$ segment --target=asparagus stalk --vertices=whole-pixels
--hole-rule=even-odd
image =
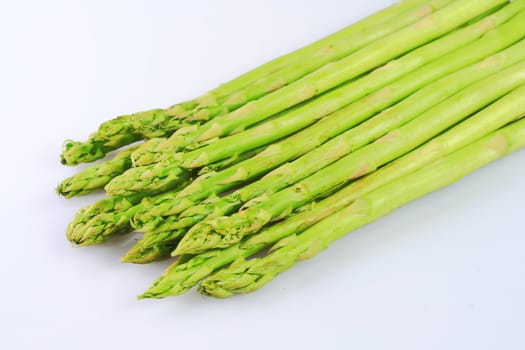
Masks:
[[[177,242],[173,242],[160,245],[156,245],[149,247],[144,247],[138,243],[133,246],[121,260],[122,262],[140,264],[144,264],[153,262],[163,260],[170,257],[171,252],[176,246]]]
[[[297,80],[331,62],[336,61],[354,52],[372,42],[417,21],[426,15],[449,4],[452,0],[433,0],[404,12],[379,23],[363,26],[360,31],[345,32],[333,37],[329,43],[303,53],[300,59],[289,63],[285,68],[263,76],[254,83],[239,90],[213,108],[204,108],[195,112],[188,120],[194,121],[207,121],[217,116],[228,113],[246,104]]]
[[[346,156],[294,185],[269,196],[266,200],[230,217],[219,217],[192,228],[179,244],[174,254],[195,254],[207,249],[227,247],[238,242],[245,236],[255,233],[272,220],[284,216],[295,208],[312,200],[324,192],[348,181],[365,175],[409,151],[510,91],[525,83],[525,63],[523,61],[505,70],[475,83],[424,113],[414,120],[399,128],[393,130],[374,143]],[[497,64],[497,62],[485,61],[483,65]]]
[[[206,109],[223,103],[230,111],[242,104],[242,99],[249,96],[242,96],[242,89],[258,83],[263,88],[261,80],[269,76],[275,76],[274,80],[267,81],[265,88],[269,90],[273,86],[277,89],[277,83],[286,78],[278,78],[281,72],[287,72],[286,67],[294,67],[305,58],[309,58],[310,69],[314,70],[328,61],[344,56],[344,52],[352,52],[352,45],[341,45],[345,38],[352,38],[357,48],[378,37],[383,36],[389,32],[398,29],[416,19],[404,12],[417,6],[414,12],[420,16],[445,5],[448,1],[441,0],[435,1],[423,7],[419,6],[423,0],[409,0],[392,6],[342,30],[303,48],[274,60],[238,77],[238,78],[226,83],[196,99],[175,105],[165,110],[155,109],[129,115],[120,116],[102,124],[96,132],[91,135],[87,142],[77,142],[69,140],[64,143],[63,151],[61,158],[62,164],[73,165],[83,162],[89,162],[101,158],[108,152],[141,139],[162,136],[168,136],[175,130],[181,126],[180,118],[186,116],[185,122],[211,118],[213,113]],[[189,118],[195,112],[195,118]],[[357,38],[358,34],[367,33]]]
[[[179,159],[166,160],[159,164],[131,169],[121,176],[114,179],[105,187],[111,195],[127,195],[137,190],[152,192],[159,192],[159,187],[166,188],[176,185],[176,179],[169,175],[177,173],[180,163],[186,167],[197,167],[213,161],[217,161],[233,153],[246,150],[272,141],[293,132],[298,125],[304,126],[313,123],[321,117],[350,103],[354,100],[381,87],[405,74],[412,72],[426,63],[474,40],[494,26],[503,22],[523,8],[523,1],[517,1],[489,18],[421,48],[385,66],[366,77],[323,96],[267,123],[241,133],[220,140],[209,146],[190,152],[178,154]],[[330,126],[325,136],[324,125],[314,129],[320,136],[307,136],[310,141],[308,145],[302,135],[310,132],[306,131],[295,137],[307,151],[340,132],[366,119],[372,113],[388,106],[404,95],[385,91],[378,93],[376,100],[368,99],[360,103],[366,109],[354,117],[341,116],[337,117],[342,128],[337,129],[339,124],[331,122],[331,117],[322,124]],[[291,147],[286,147],[286,153],[279,145],[270,147],[257,159],[255,168],[260,170],[249,173],[244,163],[219,175],[212,187],[205,186],[213,191],[219,182],[225,187],[257,175],[282,163],[296,155],[298,147],[293,141]],[[408,86],[414,90],[418,88],[417,82],[422,84],[475,61],[476,57],[464,50],[462,54],[455,55],[444,68],[437,64],[423,71],[421,77],[415,74],[406,79],[416,81]],[[487,38],[486,42],[491,49],[504,47],[520,37],[512,32],[522,32],[520,22],[512,21],[518,28],[511,29],[507,28],[501,38]],[[484,49],[478,45],[476,49],[481,53]],[[367,106],[370,101],[374,102],[372,106]],[[196,183],[195,187],[203,188]]]
[[[142,195],[132,195],[134,196],[111,197],[105,198],[83,208],[76,214],[71,223],[67,226],[66,235],[67,239],[71,242],[80,245],[90,245],[99,243],[112,236],[128,232],[130,227],[130,219],[134,214],[137,209],[137,206],[143,197]]]
[[[77,213],[72,221],[68,226],[66,233],[67,239],[73,243],[80,245],[92,245],[102,243],[115,235],[128,233],[132,230],[131,223],[133,216],[147,204],[149,199],[143,193],[139,193],[128,196],[118,196],[105,198],[83,208]],[[164,196],[171,196],[174,191],[161,194]],[[187,176],[184,181],[188,182],[191,179]]]
[[[66,234],[67,238],[72,242],[81,245],[92,245],[101,243],[112,237],[112,235],[123,234],[131,232],[133,227],[132,222],[132,218],[138,213],[145,210],[149,206],[153,205],[154,201],[166,201],[174,199],[178,191],[174,190],[153,197],[147,197],[142,193],[135,194],[130,196],[116,196],[103,199],[81,209],[69,225]],[[146,262],[146,259],[152,259],[157,260],[169,256],[169,252],[173,251],[172,242],[161,246],[148,245],[146,250],[142,249],[143,253],[140,262]],[[244,154],[235,159],[231,159],[220,164],[212,165],[218,169],[222,166],[227,166],[243,159],[249,156]],[[134,256],[134,261],[139,262],[138,255],[140,250],[136,249],[130,252],[130,256]],[[185,179],[187,184],[188,178]]]
[[[340,210],[373,191],[395,180],[420,169],[439,159],[459,150],[482,137],[525,115],[525,101],[522,97],[525,92],[525,87],[521,87],[453,128],[400,158],[370,174],[352,183],[325,199],[310,206],[308,210],[266,228],[259,233],[248,238],[237,244],[225,249],[210,250],[195,256],[185,264],[174,264],[158,279],[144,295],[144,297],[158,298],[181,294],[187,291],[212,272],[230,263],[239,258],[246,258],[268,247],[279,240],[293,234],[298,234],[328,216]],[[518,123],[525,124],[525,120]]]
[[[139,145],[137,149],[131,154],[131,159],[133,167],[139,166],[140,165],[135,162],[136,157],[136,153],[137,155],[145,150],[155,149],[159,145],[165,141],[167,139],[164,137],[154,137],[156,138],[151,138],[147,141]]]
[[[438,81],[417,92],[401,103],[353,129],[346,132],[296,161],[287,165],[281,170],[277,170],[258,181],[246,186],[227,196],[220,199],[213,199],[199,206],[195,206],[195,202],[202,194],[202,190],[197,192],[197,197],[167,198],[145,208],[146,212],[139,212],[134,216],[135,227],[147,234],[137,244],[147,248],[179,240],[183,232],[205,218],[210,218],[231,213],[247,201],[264,192],[274,192],[324,167],[354,150],[383,135],[389,130],[404,123],[473,82],[525,58],[525,41],[489,58],[484,62],[497,61],[498,65],[477,64]],[[475,51],[473,47],[467,46],[465,52],[459,51],[458,56],[449,57],[456,60],[463,56],[467,58],[466,51],[472,55]],[[501,32],[493,32],[491,38],[493,42],[501,43]],[[355,115],[366,106],[357,105],[354,110],[348,111],[347,115]],[[403,79],[392,91],[401,91],[406,85]],[[489,48],[488,42],[480,40],[478,47]],[[179,215],[175,213],[191,205],[194,206]],[[521,24],[523,19],[518,16],[514,20]],[[171,217],[161,219],[167,213],[171,213]],[[201,189],[211,188],[203,183]],[[326,131],[329,126],[322,127],[320,131]],[[415,71],[416,76],[421,76],[420,71]],[[339,125],[341,123],[336,121],[331,124]],[[298,144],[299,140],[288,145]],[[509,27],[510,32],[514,32],[513,28]]]
[[[439,37],[485,12],[506,2],[502,0],[459,0],[452,3],[446,7],[424,17],[416,23],[399,30],[374,42],[362,49],[338,61],[324,67],[292,83],[257,100],[250,102],[231,113],[215,118],[209,122],[197,127],[195,131],[182,133],[177,132],[172,135],[165,146],[169,149],[180,149],[194,142],[198,142],[224,135],[246,128],[284,110],[314,97],[356,77],[400,55]]]
[[[209,176],[233,166],[246,160],[254,157],[265,149],[263,148],[255,148],[257,149],[250,150],[241,154],[234,154],[230,157],[216,162],[208,165],[199,169],[198,174],[200,176],[205,175]]]
[[[187,231],[186,229],[178,229],[180,230],[161,231],[153,233],[148,231],[140,240],[138,240],[122,259],[123,262],[138,263],[142,264],[168,258],[175,247],[182,237]],[[294,217],[306,212],[309,213],[316,203],[311,202],[295,210],[290,217]],[[164,253],[162,254],[151,254],[152,251],[159,251]],[[180,259],[176,261],[180,264]]]
[[[476,170],[500,158],[525,146],[525,119],[498,131],[460,150],[445,158],[422,169],[400,178],[384,186],[357,200],[349,206],[339,211],[300,234],[287,237],[276,244],[268,256],[248,260],[238,259],[229,267],[205,279],[201,284],[199,290],[202,294],[222,298],[231,296],[236,293],[252,292],[262,287],[280,273],[291,267],[297,262],[311,257],[328,247],[330,243],[350,232],[388,214],[395,209],[411,201],[448,185]]]
[[[111,179],[121,174],[128,169],[133,166],[133,161],[132,154],[142,147],[152,147],[152,145],[157,144],[163,140],[162,138],[153,138],[144,142],[140,145],[134,146],[124,150],[117,154],[114,159],[98,164],[89,167],[75,175],[62,181],[57,187],[57,192],[64,197],[69,198],[87,194],[97,189],[103,188]]]
[[[188,231],[185,229],[180,229],[178,230],[160,231],[148,232],[139,240],[135,244],[122,259],[123,262],[132,262],[145,263],[154,261],[169,257],[171,252],[183,236]],[[154,257],[154,259],[148,261],[151,250],[158,250],[165,251],[169,249],[171,247],[171,251],[168,254],[161,257]],[[290,216],[294,216],[311,210],[315,203],[312,202],[298,208]]]
[[[131,155],[139,146],[135,146],[122,151],[113,159],[103,163],[94,165],[87,168],[73,176],[66,179],[61,182],[56,189],[59,194],[67,198],[88,194],[89,193],[96,189],[102,188],[114,177],[121,174],[132,166]]]
[[[249,136],[244,133],[223,140],[215,145],[193,153],[192,160],[186,160],[187,165],[195,167],[202,165],[198,162],[207,161],[211,158],[218,160],[241,146],[250,147],[255,143],[262,144],[268,141],[268,129],[273,129],[272,134],[278,137],[285,135],[301,127],[306,123],[310,124],[336,110],[343,107],[349,103],[414,70],[426,63],[458,48],[472,41],[491,28],[504,22],[524,6],[522,1],[517,1],[504,10],[477,23],[448,36],[435,42],[426,45],[424,49],[418,49],[404,56],[402,60],[397,60],[380,69],[377,73],[355,83],[349,84],[344,88],[339,89],[292,111],[285,114],[283,118],[278,118],[277,125],[266,124],[258,128],[251,130]],[[146,165],[163,160],[176,158],[175,152],[162,150],[164,143],[160,143],[152,147],[141,147],[133,156],[135,165]],[[188,128],[180,132],[190,132],[194,129]],[[199,157],[203,152],[207,152],[205,156]],[[279,135],[274,133],[280,131]],[[295,123],[300,123],[298,127]]]
[[[204,217],[228,214],[250,200],[264,193],[272,193],[298,181],[353,151],[384,135],[390,130],[405,123],[474,82],[488,76],[525,58],[525,39],[520,42],[482,62],[466,68],[432,83],[413,94],[405,100],[356,127],[347,131],[318,147],[330,137],[338,134],[346,124],[363,117],[367,117],[387,106],[388,99],[384,98],[384,90],[392,92],[390,96],[391,100],[396,100],[409,94],[418,88],[454,69],[480,59],[525,35],[525,27],[521,25],[525,19],[525,11],[506,24],[487,35],[483,38],[408,75],[368,98],[353,104],[313,126],[277,144],[273,145],[252,159],[242,162],[235,166],[208,177],[198,179],[177,194],[178,198],[168,198],[154,203],[135,215],[136,227],[145,232],[154,230],[163,232],[192,226]],[[213,199],[214,195],[229,189],[241,181],[245,181],[292,158],[301,152],[313,150],[302,157],[275,170],[257,181],[243,187],[220,199]],[[196,205],[207,196],[212,196],[212,200],[197,207]],[[185,213],[175,216],[186,209]],[[173,216],[164,220],[165,216]]]
[[[200,110],[205,107],[216,106],[221,104],[232,105],[236,99],[235,94],[241,92],[244,88],[249,87],[255,84],[261,79],[267,78],[270,75],[286,70],[288,67],[296,65],[304,61],[306,57],[316,56],[327,51],[333,51],[328,49],[338,43],[344,42],[345,38],[352,37],[360,33],[366,32],[371,27],[389,27],[384,22],[388,23],[393,20],[403,20],[410,24],[412,19],[400,18],[406,16],[406,12],[411,10],[417,12],[420,16],[432,11],[432,8],[436,9],[448,4],[446,1],[424,4],[426,0],[404,0],[369,16],[362,20],[344,28],[341,30],[293,52],[277,58],[252,70],[229,82],[222,84],[217,88],[192,101],[186,102],[182,104],[184,110]],[[335,51],[330,54],[336,55]],[[179,109],[179,105],[175,105]]]
[[[166,130],[174,130],[186,125],[183,121],[173,119],[169,113],[161,109],[155,109],[133,114],[120,116],[101,124],[98,130],[90,135],[89,140],[85,142],[79,142],[67,139],[64,143],[61,158],[61,163],[65,165],[76,165],[80,163],[90,162],[104,157],[108,152],[140,140],[164,136],[166,136]]]

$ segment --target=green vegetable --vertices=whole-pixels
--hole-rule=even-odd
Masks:
[[[247,260],[240,258],[233,262],[231,266],[205,279],[201,284],[199,290],[202,294],[222,298],[238,293],[252,292],[262,287],[280,273],[294,265],[298,261],[312,257],[327,247],[332,242],[348,233],[373,221],[389,213],[395,209],[417,198],[446,186],[456,181],[483,166],[525,146],[525,119],[498,131],[460,150],[445,158],[422,169],[400,178],[380,188],[357,200],[350,205],[313,226],[299,235],[288,236],[272,247],[271,253],[264,257]],[[523,99],[523,90],[520,97]],[[148,297],[147,293],[142,297]]]
[[[113,159],[103,163],[93,165],[85,169],[73,176],[62,181],[57,188],[57,192],[64,197],[69,198],[87,194],[97,189],[102,188],[113,178],[121,174],[132,166],[131,157],[132,152],[136,150],[139,146],[135,146],[122,151]]]
[[[340,31],[303,48],[265,64],[193,100],[178,104],[164,110],[156,109],[118,117],[103,123],[96,132],[91,135],[87,142],[66,141],[61,158],[63,164],[74,165],[83,162],[89,162],[103,157],[107,152],[145,138],[168,136],[174,131],[189,123],[210,119],[222,113],[228,112],[244,104],[248,100],[258,98],[303,75],[350,53],[372,41],[415,21],[420,17],[446,5],[451,0],[436,0],[424,5],[422,0],[408,0],[394,5]]]
[[[513,64],[525,58],[525,40],[490,58],[486,62],[497,62],[497,64],[476,64],[429,84],[436,79],[466,65],[482,58],[514,42],[525,35],[525,27],[521,25],[525,19],[525,13],[523,12],[501,27],[488,33],[485,37],[406,76],[367,98],[353,104],[309,128],[273,145],[253,158],[240,163],[211,176],[199,178],[172,198],[164,198],[153,203],[135,216],[135,227],[145,232],[154,230],[156,226],[161,225],[160,231],[190,227],[204,217],[228,214],[250,200],[260,195],[277,191],[317,171],[353,151],[382,136],[390,130],[404,124],[456,92],[476,81]],[[300,154],[309,151],[304,156],[275,170],[259,180],[247,185],[220,199],[212,197],[243,182],[251,179]],[[347,131],[324,144],[327,139],[333,136],[390,105],[391,101],[396,101],[423,87],[425,87],[400,103],[356,127]],[[211,195],[211,200],[199,206],[200,202]],[[180,217],[196,217],[181,220],[177,215],[186,210]],[[161,217],[173,216],[165,221]]]
[[[177,254],[193,254],[214,248],[227,247],[238,242],[245,236],[256,232],[270,221],[284,216],[295,208],[308,202],[325,192],[341,184],[374,171],[379,167],[400,156],[435,136],[496,99],[525,83],[525,62],[521,62],[505,70],[471,85],[447,100],[430,109],[414,120],[390,132],[374,143],[344,157],[294,185],[269,196],[266,200],[230,217],[220,217],[210,220],[192,228],[179,244],[176,251]],[[483,61],[482,65],[488,66],[493,64],[498,65],[497,61]]]
[[[72,221],[68,226],[66,233],[67,239],[73,243],[80,245],[90,245],[100,243],[113,236],[129,232],[130,228],[130,220],[138,208],[137,205],[143,197],[142,195],[134,195],[132,196],[113,197],[105,198],[83,208],[77,213]]]
[[[419,49],[365,77],[336,90],[257,127],[217,141],[210,145],[190,152],[176,154],[158,164],[130,169],[121,176],[115,178],[105,188],[111,195],[128,195],[137,191],[155,193],[178,185],[178,179],[174,175],[180,172],[180,165],[191,168],[203,166],[240,152],[244,152],[276,140],[317,121],[321,117],[345,106],[357,99],[422,66],[427,62],[440,57],[474,40],[490,29],[505,21],[523,7],[524,2],[520,1],[505,8],[489,18]],[[339,116],[338,121],[331,121],[330,117],[305,138],[307,131],[293,138],[294,147],[286,147],[286,153],[277,145],[272,146],[257,159],[255,169],[261,169],[250,174],[251,168],[243,164],[218,176],[214,186],[220,181],[223,187],[229,188],[238,183],[276,167],[300,152],[299,145],[305,145],[305,152],[310,149],[365,119],[403,96],[402,94],[385,94],[383,90],[375,102],[374,109],[366,105],[371,98],[360,103],[366,106],[366,111],[351,118]],[[415,82],[403,93],[409,93],[427,82],[460,68],[476,60],[478,54],[465,55],[465,49],[461,54],[452,56],[444,68],[439,63],[421,72],[427,75],[420,77],[413,73],[407,80]],[[508,45],[520,37],[512,32],[521,32],[519,23],[513,21],[514,29],[507,27],[503,34],[495,34],[493,39],[488,38],[484,44],[490,45],[489,49],[480,48],[480,44],[476,49],[479,53],[492,52],[496,49],[506,47],[497,40]],[[329,132],[324,132],[325,125],[330,125]],[[216,191],[215,187],[205,186],[212,191]],[[311,140],[308,144],[304,139]]]
[[[142,297],[157,298],[182,294],[198,283],[203,278],[220,268],[227,265],[237,259],[249,257],[254,254],[263,250],[279,240],[294,234],[298,234],[325,218],[349,205],[373,191],[386,186],[392,182],[424,167],[464,147],[510,122],[525,115],[525,99],[521,98],[525,92],[525,87],[520,87],[450,130],[373,173],[348,185],[334,194],[311,206],[303,212],[266,228],[259,233],[244,240],[240,243],[224,249],[209,250],[194,257],[184,264],[173,264],[150,288]],[[515,127],[525,129],[525,120],[517,123]]]
[[[171,136],[166,145],[166,149],[181,149],[195,142],[199,142],[210,139],[244,129],[290,107],[306,101],[356,77],[428,42],[435,39],[493,8],[505,3],[505,0],[458,0],[435,12],[427,15],[417,22],[371,43],[362,49],[338,61],[324,67],[257,100],[250,102],[231,113],[215,118],[209,122],[197,127],[192,131],[185,130],[176,132]]]

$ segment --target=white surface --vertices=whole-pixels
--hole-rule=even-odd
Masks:
[[[386,0],[362,2],[335,1],[193,1],[189,2],[117,1],[14,1],[0,3],[0,93],[2,97],[1,182],[2,252],[0,266],[0,349],[44,348],[49,349],[161,349],[270,349],[497,349],[525,349],[525,239],[523,227],[525,152],[520,152],[479,171],[456,184],[413,203],[387,217],[339,241],[319,256],[296,266],[257,293],[224,300],[207,299],[193,291],[181,297],[155,301],[134,300],[162,271],[168,263],[138,266],[120,264],[118,259],[132,243],[128,240],[100,247],[75,249],[64,238],[64,228],[77,209],[95,199],[91,197],[67,201],[57,197],[52,189],[61,179],[77,171],[58,165],[60,146],[65,138],[84,139],[99,123],[115,115],[169,104],[194,96],[247,69],[333,31],[390,2]]]

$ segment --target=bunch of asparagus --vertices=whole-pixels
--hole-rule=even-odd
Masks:
[[[174,257],[174,262],[140,298],[159,298],[182,294],[200,282],[199,291],[207,296],[224,297],[256,290],[298,261],[313,256],[341,236],[384,215],[407,202],[438,189],[503,156],[525,146],[525,48],[525,0],[404,0],[310,45],[265,64],[197,98],[168,107],[117,117],[102,124],[85,142],[65,141],[61,163],[70,165],[97,160],[112,151],[132,144],[107,161],[93,165],[62,182],[56,190],[67,199],[104,188],[109,196],[79,210],[67,229],[67,239],[81,246],[100,244],[115,236],[137,231],[144,234],[121,260],[133,263],[145,263]]]

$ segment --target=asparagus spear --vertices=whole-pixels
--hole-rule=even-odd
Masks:
[[[256,182],[246,186],[227,196],[196,207],[194,202],[201,197],[204,189],[211,187],[205,182],[201,183],[200,189],[194,197],[170,198],[156,202],[152,205],[145,207],[146,212],[139,212],[134,216],[135,227],[147,234],[136,244],[147,248],[174,242],[182,236],[184,231],[205,218],[228,214],[239,208],[246,201],[266,191],[266,193],[278,190],[318,170],[350,152],[383,135],[389,130],[406,122],[469,84],[518,61],[525,58],[525,41],[489,58],[485,62],[500,62],[496,65],[477,64],[445,78],[422,89],[403,102],[355,128],[343,134],[285,167],[286,171],[277,171]],[[463,56],[467,58],[466,51],[472,57],[475,51],[473,47],[467,46],[465,52],[459,51],[457,56],[451,58],[456,60]],[[193,207],[179,215],[174,215],[163,220],[161,216],[183,210],[193,204]],[[348,111],[347,115],[354,115],[367,106],[356,105],[354,110]],[[501,42],[501,32],[493,32],[492,42]],[[403,79],[392,91],[401,91],[406,85]],[[478,47],[488,48],[488,42],[480,40]],[[517,16],[514,20],[521,24],[523,19]],[[420,71],[415,71],[416,76],[421,76]],[[326,133],[327,126],[320,129]],[[290,142],[290,147],[299,142]],[[342,124],[334,120],[333,125]],[[513,33],[513,27],[507,29]],[[254,163],[261,163],[256,158]]]
[[[130,227],[129,221],[137,209],[137,205],[143,197],[142,195],[132,195],[134,196],[111,197],[103,199],[83,208],[77,213],[72,221],[68,226],[66,232],[66,236],[68,240],[79,245],[89,245],[99,243],[112,236],[128,232]]]
[[[207,175],[209,176],[233,166],[246,160],[252,158],[265,149],[263,148],[255,148],[257,149],[250,150],[241,154],[234,154],[230,157],[208,165],[199,169],[198,176]]]
[[[87,142],[79,142],[67,139],[64,143],[61,158],[61,163],[65,165],[76,165],[80,163],[89,162],[102,158],[111,151],[140,140],[164,136],[166,136],[166,130],[174,130],[187,124],[181,121],[173,119],[170,114],[164,110],[159,109],[155,109],[133,114],[120,116],[101,124],[98,130],[91,134]]]
[[[195,131],[182,134],[177,132],[172,135],[165,146],[169,149],[183,148],[192,143],[228,134],[248,127],[277,113],[314,97],[364,73],[400,55],[426,43],[446,33],[491,9],[506,2],[502,0],[459,0],[452,3],[446,7],[424,17],[415,24],[411,25],[373,42],[364,48],[338,61],[324,67],[292,83],[257,100],[250,102],[231,113],[215,118],[209,122],[197,127]]]
[[[140,239],[134,245],[121,260],[123,262],[144,264],[165,259],[170,257],[172,252],[180,240],[187,231],[186,229],[181,229],[162,232],[161,231],[157,232],[153,235],[148,235],[152,232],[149,232]],[[294,212],[291,216],[308,211],[312,208],[313,203],[309,203],[294,211]],[[180,259],[177,259],[178,263],[180,263]]]
[[[266,257],[247,260],[241,258],[233,262],[231,266],[205,279],[201,284],[199,290],[202,294],[222,298],[231,296],[236,293],[252,292],[262,287],[280,273],[291,267],[300,260],[310,258],[326,248],[331,243],[347,233],[365,225],[389,213],[399,207],[422,196],[446,186],[456,181],[481,167],[525,146],[525,121],[521,121],[504,128],[466,147],[443,159],[422,169],[398,179],[372,192],[300,234],[290,236],[277,243]]]
[[[473,40],[491,28],[504,22],[524,6],[522,1],[517,1],[502,11],[462,30],[434,43],[427,44],[424,49],[418,49],[406,55],[401,60],[397,60],[382,68],[376,74],[337,90],[292,111],[284,114],[284,117],[273,123],[278,125],[265,124],[261,127],[250,130],[250,134],[243,133],[223,140],[212,146],[193,153],[191,159],[186,161],[187,165],[196,167],[201,165],[198,161],[207,161],[211,158],[217,160],[242,146],[251,148],[254,143],[261,144],[268,142],[268,129],[273,129],[271,134],[277,137],[290,133],[306,124],[310,124],[334,111],[396,79],[416,69],[426,63],[458,48]],[[164,143],[160,143],[151,147],[142,147],[133,154],[134,164],[143,166],[163,160],[177,158],[174,151],[164,150]],[[180,132],[192,132],[196,127],[181,130]],[[205,151],[207,156],[198,157]]]
[[[135,216],[136,226],[144,231],[152,231],[161,221],[160,232],[191,226],[203,217],[213,214],[218,215],[228,214],[253,198],[262,194],[274,192],[311,174],[353,151],[380,137],[390,130],[407,122],[472,83],[519,61],[525,59],[525,39],[509,48],[489,58],[484,62],[496,62],[492,64],[476,64],[436,81],[413,94],[405,100],[356,127],[345,132],[319,147],[327,139],[341,132],[348,124],[371,115],[389,105],[383,89],[366,99],[353,104],[310,128],[302,131],[277,144],[273,145],[252,159],[242,162],[235,166],[213,175],[198,179],[179,193],[177,198],[166,198],[147,207]],[[521,25],[525,19],[524,11],[506,24],[477,41],[414,72],[386,87],[386,91],[391,91],[390,101],[404,97],[420,87],[452,70],[484,57],[525,35],[525,27]],[[292,158],[302,152],[313,150],[298,159],[275,170],[258,181],[251,183],[220,199],[195,207],[203,199],[229,189],[241,181],[245,181]],[[180,217],[197,216],[196,218],[179,220],[176,216],[163,221],[162,216],[173,216],[193,207]]]
[[[155,109],[133,114],[118,117],[103,123],[95,133],[85,142],[65,141],[61,158],[62,164],[73,165],[83,162],[88,162],[101,158],[110,151],[144,138],[168,136],[175,130],[181,126],[181,118],[187,117],[185,121],[191,121],[189,117],[194,113],[197,114],[193,121],[212,117],[206,108],[224,104],[232,109],[242,103],[242,95],[236,96],[243,88],[248,87],[269,75],[277,75],[290,65],[294,67],[306,57],[310,58],[311,64],[316,69],[313,61],[318,61],[320,66],[328,59],[335,59],[345,52],[346,47],[339,45],[348,37],[355,39],[357,34],[368,33],[368,35],[362,35],[358,41],[362,46],[369,40],[400,28],[410,22],[411,18],[405,12],[417,5],[416,14],[424,14],[432,11],[432,5],[436,8],[444,6],[448,1],[441,0],[432,2],[424,7],[419,7],[423,0],[409,0],[392,6],[338,32],[294,52],[276,59],[224,84],[196,99],[172,106],[165,110]],[[383,29],[379,24],[386,24]],[[368,31],[371,26],[374,30]],[[315,53],[324,53],[316,56]]]
[[[103,199],[81,209],[69,225],[66,234],[67,238],[72,242],[81,245],[90,245],[102,243],[114,235],[128,233],[132,231],[132,218],[149,206],[153,205],[153,201],[172,200],[176,195],[177,191],[173,190],[153,197],[147,197],[142,193],[126,196],[116,196]],[[169,255],[168,251],[174,250],[171,243],[161,246],[148,245],[147,250],[142,249],[143,253],[141,258],[143,262],[154,257],[158,260]],[[212,166],[218,169],[229,164],[235,164],[236,161],[240,161],[249,155],[242,154],[236,159],[231,159],[220,164],[213,164]],[[134,261],[138,261],[138,256],[139,250],[136,249],[130,252],[130,256],[134,256]],[[185,179],[187,184],[188,178]]]
[[[177,242],[171,242],[160,245],[156,245],[146,248],[139,244],[135,244],[127,253],[121,260],[122,262],[140,264],[144,264],[153,262],[163,260],[170,257],[170,253],[176,246]]]
[[[167,139],[164,137],[154,137],[156,138],[151,138],[147,141],[139,145],[137,149],[131,154],[131,159],[133,167],[139,166],[140,165],[135,162],[137,152],[138,153],[143,152],[143,150],[147,150],[154,149],[159,145],[165,141]]]
[[[413,71],[425,63],[469,42],[474,40],[495,25],[505,21],[523,7],[524,2],[518,1],[485,20],[421,48],[386,66],[366,77],[308,103],[281,117],[244,132],[222,139],[209,146],[190,152],[178,154],[179,159],[166,160],[159,164],[131,169],[121,176],[114,179],[105,187],[111,195],[127,195],[136,190],[158,192],[160,187],[164,189],[177,184],[170,175],[177,173],[181,161],[183,166],[192,167],[202,166],[211,161],[216,161],[238,151],[252,148],[279,138],[294,131],[298,124],[303,126],[315,122],[319,117],[341,108],[356,99],[383,86],[401,76]],[[307,138],[312,141],[306,145],[303,135],[294,137],[305,147],[305,152],[323,142],[327,139],[365,119],[372,113],[393,103],[404,95],[390,92],[386,90],[379,92],[373,106],[369,106],[370,99],[360,102],[366,108],[354,117],[338,116],[341,128],[337,129],[337,123],[331,123],[331,116],[324,124],[329,126],[330,133],[324,131],[325,125],[313,129],[320,135]],[[474,61],[478,56],[464,53],[469,51],[465,50],[460,54],[454,55],[443,68],[438,64],[423,70],[421,76],[413,74],[407,80],[424,83],[463,66]],[[279,145],[268,148],[256,161],[256,168],[259,172],[266,171],[297,155],[298,146],[293,141],[291,147],[287,147],[285,152]],[[487,38],[485,43],[491,47],[485,51],[490,52],[495,49],[504,47],[516,40],[519,36],[513,32],[521,33],[519,21],[510,21],[519,28],[507,28],[500,34],[501,38]],[[236,182],[258,175],[255,170],[251,175],[244,163],[234,170],[233,168],[217,177],[214,186],[220,181],[226,188]],[[483,47],[477,45],[475,50],[482,53]],[[413,89],[419,88],[412,83],[408,85]],[[311,132],[307,129],[301,135]],[[215,187],[206,186],[214,191]],[[193,186],[201,188],[198,183]]]
[[[327,53],[328,49],[338,43],[344,42],[345,39],[367,31],[371,27],[376,28],[380,26],[387,27],[391,20],[406,21],[407,24],[416,19],[402,18],[413,12],[421,16],[435,9],[445,6],[449,1],[432,2],[425,5],[426,0],[404,0],[369,16],[362,20],[340,30],[307,46],[285,55],[277,58],[250,71],[231,81],[221,85],[217,88],[192,101],[186,102],[182,104],[184,110],[192,109],[197,110],[207,107],[221,105],[221,104],[232,105],[239,104],[233,101],[240,99],[234,96],[237,93],[242,92],[244,88],[252,86],[262,79],[266,78],[270,75],[284,71],[288,68],[304,61],[306,57],[319,56],[319,53]],[[329,54],[335,55],[336,51]],[[179,109],[179,105],[175,105]]]
[[[445,7],[452,0],[433,0],[402,13],[385,21],[362,27],[361,31],[346,32],[333,38],[329,43],[303,54],[300,59],[289,63],[285,68],[263,76],[254,83],[232,94],[224,101],[213,108],[204,108],[194,113],[188,120],[207,121],[217,116],[228,113],[246,104],[297,80],[331,62],[336,61],[354,52],[372,42],[408,25],[413,23],[436,10]]]
[[[336,193],[317,203],[313,202],[308,210],[266,228],[259,233],[248,238],[237,244],[225,249],[218,249],[204,252],[191,259],[185,264],[174,264],[158,279],[144,295],[144,297],[159,298],[184,293],[212,272],[232,262],[238,258],[246,258],[264,249],[281,239],[293,234],[298,234],[328,216],[338,211],[380,187],[426,166],[439,159],[459,150],[469,144],[507,124],[525,115],[525,101],[522,97],[525,92],[525,87],[521,87],[453,128],[400,158],[370,174],[348,185]],[[525,124],[525,120],[518,123]]]
[[[161,231],[150,234],[153,232],[148,232],[139,240],[135,244],[122,259],[123,262],[140,263],[147,263],[162,259],[168,258],[175,247],[182,237],[187,231],[186,229],[178,229],[180,230]],[[294,217],[306,212],[309,213],[315,204],[314,201],[298,208],[292,213],[290,217]],[[160,251],[164,254],[151,254],[152,251]],[[180,263],[180,259],[176,262]]]
[[[113,159],[103,163],[94,165],[87,168],[73,176],[66,179],[61,182],[56,189],[59,194],[67,198],[70,198],[74,196],[84,195],[89,193],[96,189],[102,188],[114,177],[121,174],[132,166],[131,155],[139,146],[135,146],[122,151]]]
[[[124,150],[117,154],[114,159],[87,168],[75,175],[62,181],[57,188],[57,192],[61,195],[67,198],[87,194],[97,189],[102,188],[112,179],[122,173],[133,165],[133,153],[142,147],[152,147],[152,145],[157,144],[163,140],[162,138],[153,138],[144,142],[140,145],[134,146]]]
[[[106,198],[98,201],[81,209],[75,216],[66,231],[66,236],[68,240],[79,245],[92,245],[101,243],[115,235],[129,233],[131,230],[131,219],[143,206],[147,204],[148,198],[142,193],[138,193],[130,196],[118,196]],[[169,196],[173,194],[173,191],[161,195],[165,196]],[[190,180],[189,176],[185,178],[186,183]]]
[[[423,143],[463,119],[467,116],[517,87],[525,83],[525,63],[523,61],[505,70],[475,83],[424,113],[414,120],[399,128],[393,130],[374,143],[346,156],[296,184],[269,196],[266,200],[230,217],[219,217],[192,228],[179,244],[175,254],[192,254],[201,252],[206,249],[226,247],[238,242],[242,237],[256,232],[273,219],[284,216],[296,207],[308,202],[324,192],[348,181],[365,175]],[[496,64],[496,62],[486,61],[482,65]]]

